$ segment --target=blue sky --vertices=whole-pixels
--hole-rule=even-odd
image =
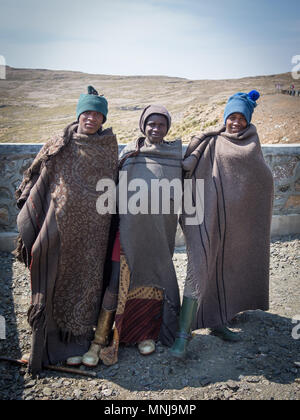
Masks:
[[[293,55],[300,55],[300,0],[139,0],[89,0],[85,3],[81,0],[0,0],[0,55],[4,56],[8,65],[20,68],[41,68],[82,71],[89,73],[123,75],[160,75],[177,76],[192,79],[221,79],[281,73],[291,71],[293,66],[291,62]]]

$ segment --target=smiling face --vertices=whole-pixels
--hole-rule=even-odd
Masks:
[[[95,134],[100,128],[102,124],[104,119],[103,115],[99,112],[95,111],[85,111],[79,116],[79,120],[78,133],[81,134]]]
[[[239,113],[234,113],[230,115],[229,116],[226,121],[226,132],[233,134],[238,133],[242,131],[247,127],[248,123],[243,114]]]
[[[157,114],[152,114],[147,118],[145,126],[145,134],[149,141],[154,144],[161,143],[166,135],[168,131],[168,127],[167,120],[163,115]]]

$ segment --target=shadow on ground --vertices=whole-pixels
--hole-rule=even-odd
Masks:
[[[245,376],[251,376],[250,381],[256,382],[257,377],[264,378],[271,382],[286,384],[294,382],[297,372],[294,363],[299,359],[300,341],[291,337],[294,326],[291,319],[260,311],[248,311],[237,316],[231,327],[242,333],[243,341],[236,343],[223,342],[220,338],[210,335],[207,330],[198,330],[190,344],[186,360],[178,361],[170,356],[167,348],[159,344],[156,353],[147,357],[140,356],[136,348],[120,348],[119,362],[116,366],[107,367],[99,365],[97,369],[98,377],[112,381],[130,391],[156,391],[170,389],[181,389],[187,386],[192,387],[202,387],[207,385],[230,380],[239,381]]]
[[[17,325],[18,308],[15,307],[13,295],[13,274],[12,265],[15,258],[9,253],[5,253],[1,252],[0,259],[0,320],[1,324],[0,329],[0,355],[5,355],[18,358],[21,354],[19,335]],[[23,376],[19,374],[19,368],[10,364],[1,361],[0,366],[0,400],[12,396],[11,389],[18,389],[19,393],[23,386],[24,382]]]

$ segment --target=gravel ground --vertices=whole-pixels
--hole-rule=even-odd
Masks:
[[[117,400],[260,400],[298,400],[300,396],[300,312],[299,285],[300,235],[287,237],[273,238],[271,245],[271,263],[270,308],[268,312],[250,311],[239,314],[230,325],[234,330],[242,332],[243,340],[238,343],[228,343],[208,334],[208,330],[198,330],[189,347],[188,358],[184,361],[176,361],[169,356],[167,348],[158,343],[156,353],[147,357],[140,356],[136,347],[121,347],[119,355],[119,363],[108,368],[100,364],[96,369],[84,369],[97,372],[95,379],[60,372],[44,371],[37,377],[33,377],[27,373],[26,367],[15,366],[7,362],[0,362],[0,399],[37,400],[76,399],[107,400],[117,404]],[[28,271],[8,253],[0,253],[1,270],[0,285],[0,314],[6,320],[6,339],[0,339],[0,354],[16,358],[29,351],[31,335],[26,318],[26,314],[30,300],[30,285]],[[174,257],[174,261],[182,291],[187,259],[184,248],[177,248]]]

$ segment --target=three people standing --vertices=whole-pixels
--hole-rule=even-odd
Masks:
[[[171,348],[171,355],[184,358],[192,329],[207,328],[224,339],[235,341],[239,338],[225,326],[238,312],[250,309],[268,310],[268,290],[270,227],[273,195],[273,182],[271,173],[264,161],[256,129],[250,122],[259,94],[255,91],[245,94],[238,93],[229,98],[224,114],[224,125],[221,129],[192,138],[182,163],[182,141],[165,142],[164,138],[170,129],[171,116],[163,106],[152,105],[145,108],[140,118],[140,128],[143,135],[125,147],[119,158],[120,185],[127,187],[130,181],[141,179],[149,188],[152,180],[181,180],[183,167],[185,179],[204,179],[204,219],[200,226],[185,225],[186,213],[182,214],[182,225],[187,247],[188,263],[187,276],[181,310],[176,273],[172,262],[177,224],[177,212],[174,208],[174,197],[170,196],[170,214],[151,214],[151,198],[148,202],[148,213],[119,213],[118,234],[113,233],[114,249],[110,250],[109,235],[111,227],[111,215],[99,215],[96,211],[96,184],[99,179],[106,177],[117,180],[117,143],[111,129],[101,130],[107,114],[107,101],[90,87],[89,93],[80,97],[77,109],[78,121],[67,127],[62,137],[45,145],[27,172],[18,192],[18,204],[22,209],[18,218],[18,224],[21,240],[19,249],[31,271],[33,303],[29,318],[33,331],[31,362],[32,370],[39,370],[44,362],[53,363],[67,359],[70,364],[84,363],[94,367],[100,359],[107,365],[116,363],[120,344],[137,344],[141,354],[146,355],[154,352],[157,339]],[[115,327],[111,338],[110,331],[114,321]],[[121,180],[126,174],[126,186]],[[134,194],[129,192],[129,201]]]

